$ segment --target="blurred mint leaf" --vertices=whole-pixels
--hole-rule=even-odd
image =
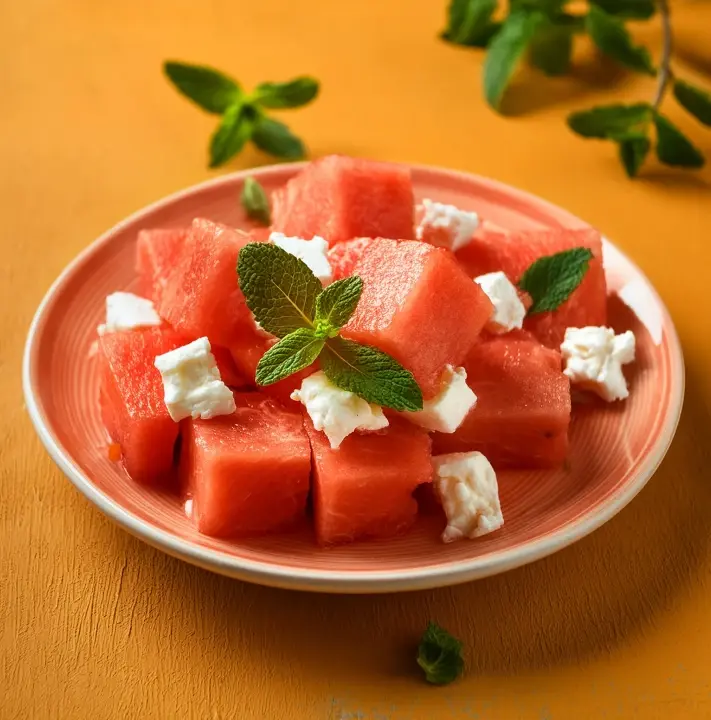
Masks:
[[[672,166],[697,169],[703,167],[705,163],[704,156],[676,126],[664,116],[656,114],[654,119],[657,135],[656,155],[662,163]]]
[[[300,328],[287,335],[265,353],[260,359],[256,369],[255,381],[258,385],[265,386],[273,384],[297,372],[306,368],[316,360],[324,346],[325,340],[315,334],[314,330],[309,328]]]
[[[650,18],[656,13],[656,3],[652,0],[591,0],[594,4],[607,13],[625,19],[632,19],[645,20]]]
[[[210,146],[210,160],[209,167],[214,168],[222,165],[240,152],[252,135],[253,129],[253,116],[249,107],[238,103],[228,108],[223,115],[221,122],[211,139]]]
[[[674,96],[683,107],[698,120],[705,125],[711,126],[711,94],[689,83],[682,80],[675,80],[673,87]]]
[[[290,81],[279,83],[268,82],[258,85],[251,98],[253,102],[265,108],[276,109],[294,108],[303,106],[315,99],[319,91],[319,82],[312,77],[300,77]]]
[[[452,0],[448,9],[448,25],[442,35],[443,39],[458,45],[477,47],[485,47],[499,28],[499,24],[494,22],[492,18],[497,6],[497,0]]]
[[[250,176],[245,179],[242,191],[240,197],[241,204],[249,217],[258,221],[266,226],[270,225],[271,220],[269,200],[263,188],[259,182]]]
[[[628,177],[632,178],[636,177],[649,152],[651,145],[649,138],[644,133],[632,133],[617,138],[620,159],[626,171]]]
[[[305,156],[305,148],[301,140],[292,133],[284,123],[262,115],[257,121],[253,132],[252,139],[255,145],[264,151],[277,157],[292,160],[299,159]]]
[[[462,643],[445,630],[435,623],[430,622],[419,644],[417,662],[424,672],[427,682],[437,685],[449,684],[460,676],[464,667],[462,655]]]
[[[174,61],[165,61],[164,66],[164,71],[167,77],[180,92],[201,107],[211,113],[222,114],[230,107],[238,103],[242,97],[241,89],[236,81],[220,72],[207,66],[192,65]]]
[[[619,104],[596,107],[588,110],[572,113],[567,120],[569,127],[576,133],[586,138],[613,139],[647,126],[652,117],[652,107],[646,103],[638,103],[631,105],[623,105]]]
[[[634,45],[631,37],[621,20],[607,13],[596,5],[591,5],[586,18],[586,28],[593,41],[601,51],[623,65],[633,70],[653,76],[657,74],[649,53],[645,47]]]
[[[570,67],[573,43],[574,30],[572,26],[565,24],[560,25],[545,19],[541,24],[531,41],[530,54],[531,65],[543,71],[546,75],[553,76],[566,74]]]
[[[317,298],[315,312],[316,323],[324,324],[326,330],[336,331],[346,324],[357,307],[363,288],[363,280],[356,275],[336,281],[325,288]]]

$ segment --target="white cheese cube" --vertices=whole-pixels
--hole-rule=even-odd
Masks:
[[[424,199],[421,206],[424,211],[424,215],[416,231],[417,239],[422,240],[430,237],[437,239],[436,244],[445,246],[455,252],[468,244],[471,240],[480,223],[478,213],[462,210],[453,205],[436,202],[429,199]]]
[[[442,535],[442,540],[446,543],[465,538],[472,539],[492,532],[503,526],[504,522],[499,499],[497,478],[493,468],[485,456],[478,452],[467,452],[435,456],[432,459],[434,470],[434,486],[446,515],[448,524]]]
[[[270,242],[303,261],[321,282],[325,286],[332,282],[332,269],[328,259],[329,244],[324,238],[317,236],[310,240],[306,240],[298,237],[288,237],[279,232],[272,232],[269,238]]]
[[[467,374],[464,368],[447,365],[440,381],[440,392],[434,397],[423,402],[423,410],[399,413],[402,417],[430,431],[435,431],[445,433],[452,433],[456,431],[472,408],[476,405],[477,397],[466,383]]]
[[[206,419],[234,413],[236,408],[233,393],[223,382],[208,340],[206,337],[156,357],[155,366],[161,374],[164,387],[164,401],[172,419],[177,422],[188,417]]]
[[[380,406],[371,404],[353,393],[340,389],[330,381],[321,370],[304,379],[300,389],[293,392],[291,398],[302,403],[310,417],[316,430],[324,432],[330,443],[332,449],[337,449],[346,437],[356,431],[375,431],[387,427],[389,423]]]
[[[586,327],[584,328],[567,328],[561,348],[562,357],[565,362],[564,374],[569,377],[572,383],[594,392],[608,402],[625,399],[629,394],[627,383],[621,367],[635,360],[635,336],[631,330],[616,336],[612,328],[600,327]]]
[[[159,326],[161,321],[152,302],[145,298],[126,292],[116,292],[106,297],[106,323],[99,326],[98,331],[99,335],[109,332],[133,329],[143,327]]]
[[[526,313],[526,309],[521,300],[514,285],[510,281],[504,272],[494,272],[479,276],[474,280],[488,296],[494,307],[493,313],[485,328],[490,332],[499,334],[522,328]]]

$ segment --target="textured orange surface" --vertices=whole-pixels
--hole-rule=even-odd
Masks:
[[[606,718],[708,718],[711,714],[711,488],[710,480],[711,324],[706,307],[711,250],[711,170],[686,175],[653,165],[634,184],[624,178],[611,147],[574,138],[562,124],[566,111],[596,103],[650,96],[654,81],[601,69],[583,52],[576,77],[546,82],[525,72],[507,100],[515,118],[497,118],[481,102],[480,55],[438,42],[444,3],[421,0],[316,0],[95,2],[26,0],[0,8],[0,65],[5,68],[0,133],[3,262],[0,273],[0,718],[289,718],[294,720],[488,718],[555,720]],[[584,541],[540,563],[472,585],[400,596],[322,597],[248,586],[198,570],[155,551],[113,526],[77,494],[44,453],[25,416],[19,382],[20,352],[30,317],[48,286],[70,259],[113,222],[166,193],[207,177],[205,144],[215,120],[183,102],[160,77],[159,64],[167,56],[207,62],[233,71],[248,86],[309,71],[324,81],[323,95],[313,107],[288,114],[288,120],[318,154],[341,152],[473,170],[536,192],[597,225],[636,259],[655,283],[675,319],[686,353],[688,391],[679,433],[663,466],[639,497],[616,519]],[[447,689],[422,686],[412,660],[413,644],[431,617],[466,641],[467,677]],[[699,0],[676,3],[677,72],[711,85],[711,4]],[[711,154],[711,134],[669,105],[669,112]],[[250,148],[234,167],[267,161]],[[653,25],[640,36],[658,40]]]

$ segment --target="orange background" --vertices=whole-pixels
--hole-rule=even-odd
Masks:
[[[711,169],[690,175],[651,164],[635,183],[626,179],[609,145],[575,138],[563,124],[568,111],[608,101],[650,98],[655,81],[610,70],[582,49],[574,77],[548,81],[528,71],[519,76],[507,100],[514,117],[498,118],[481,101],[481,53],[447,46],[436,38],[443,25],[445,0],[252,0],[150,0],[122,2],[24,0],[3,3],[0,12],[0,66],[4,69],[0,118],[0,194],[3,209],[0,332],[0,718],[268,718],[311,719],[519,718],[541,720],[601,718],[711,718],[711,442],[711,325],[707,303],[711,258]],[[679,433],[666,461],[645,490],[621,515],[586,540],[542,562],[489,580],[440,591],[377,597],[326,597],[249,586],[210,574],[156,552],[112,525],[73,490],[40,447],[24,411],[19,379],[21,346],[32,314],[49,284],[78,251],[126,214],[168,193],[208,177],[205,143],[215,121],[179,97],[161,77],[160,64],[166,57],[208,63],[231,72],[247,86],[309,72],[324,83],[315,105],[284,116],[317,155],[338,152],[470,170],[519,186],[556,202],[601,228],[642,266],[668,304],[685,348],[689,386]],[[430,618],[466,641],[467,677],[439,690],[423,685],[414,666],[413,645]],[[678,72],[711,87],[711,4],[692,0],[674,4]],[[668,109],[711,159],[711,132],[685,117],[668,101]],[[269,161],[250,148],[232,166],[237,169]],[[640,26],[640,36],[659,49],[658,27]]]

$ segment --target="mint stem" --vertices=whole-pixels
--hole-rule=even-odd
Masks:
[[[670,64],[673,45],[673,38],[669,4],[667,0],[657,0],[662,24],[663,40],[662,55],[660,61],[660,69],[656,93],[653,102],[654,111],[658,111],[668,88],[672,75]]]

